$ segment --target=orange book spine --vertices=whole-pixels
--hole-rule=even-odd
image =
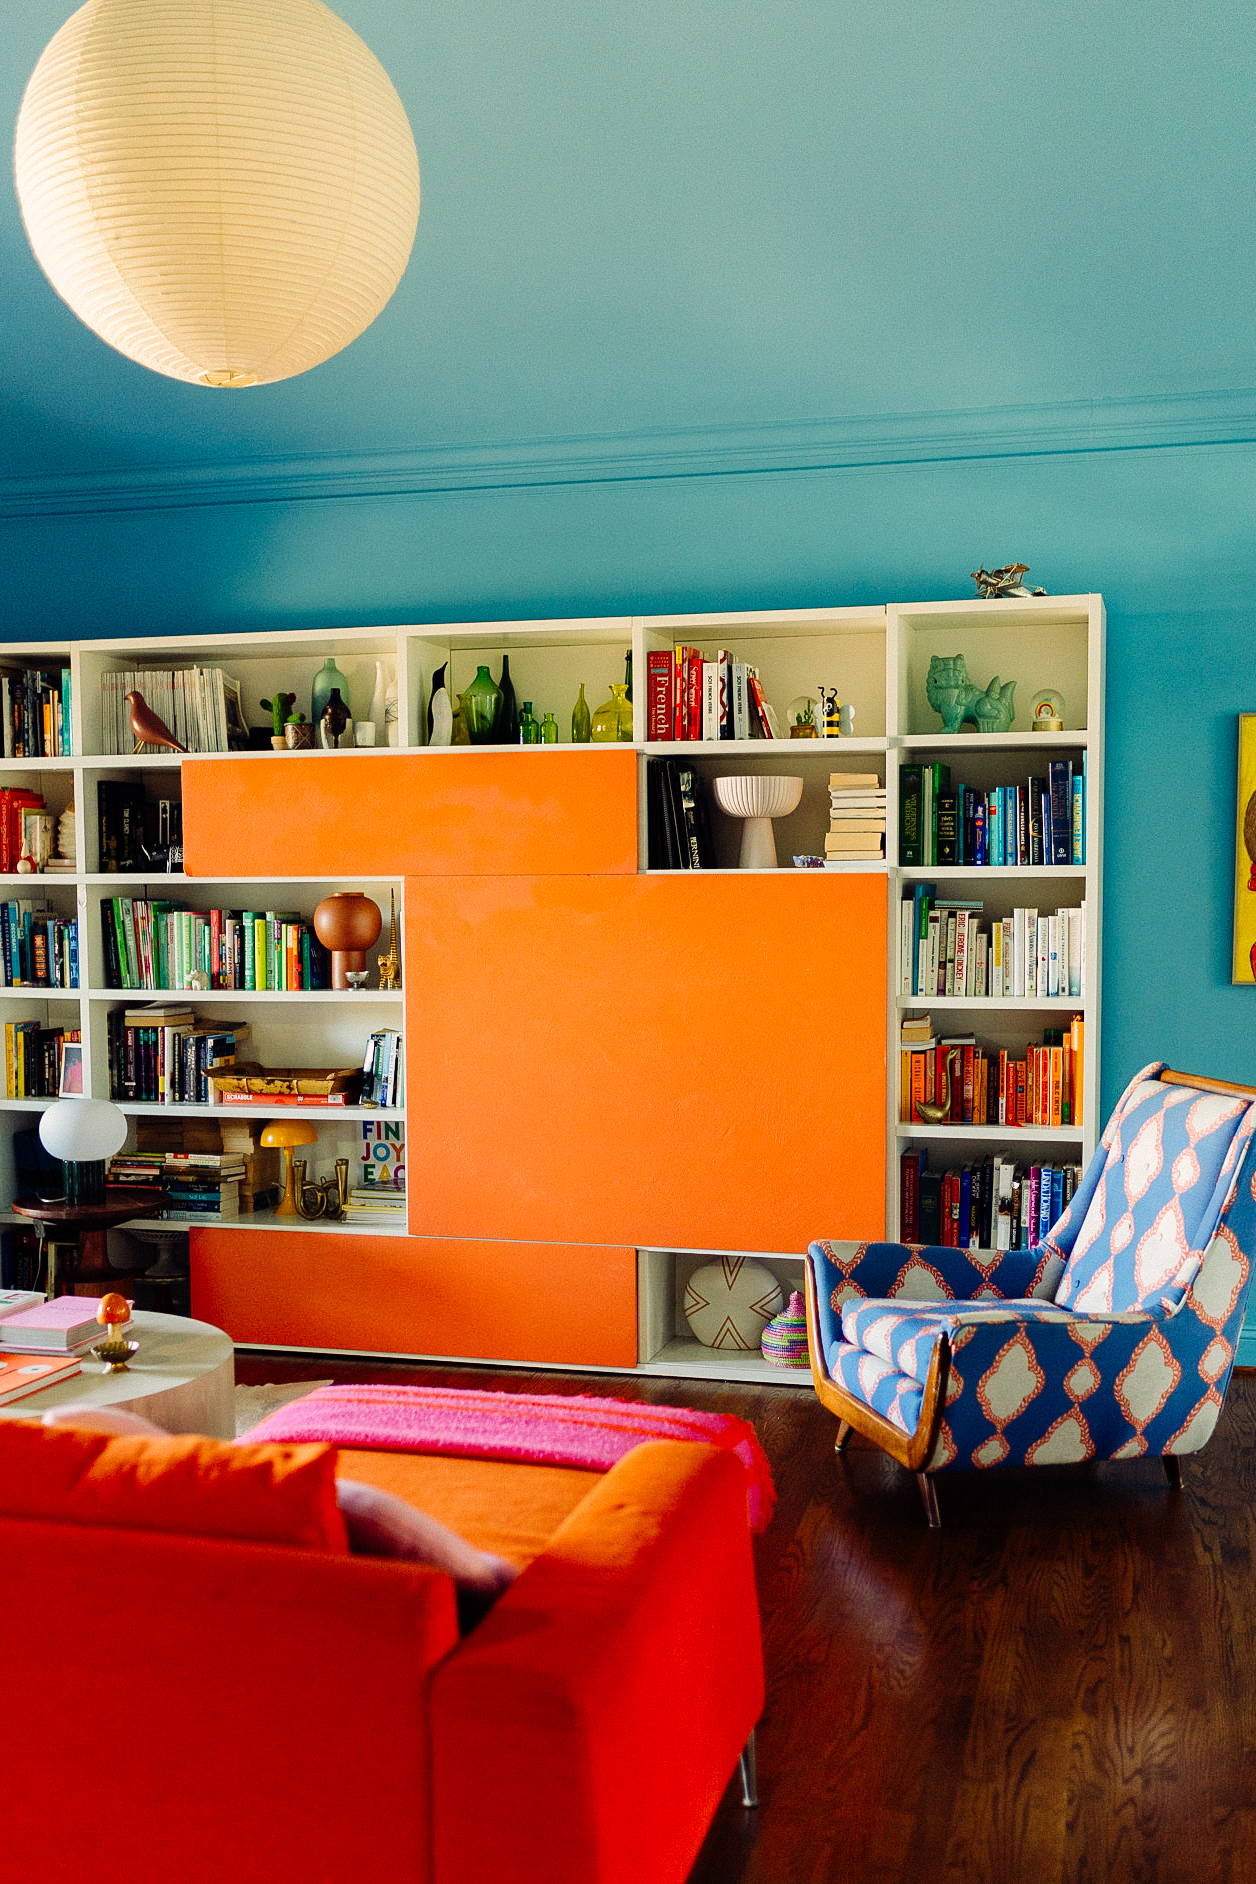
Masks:
[[[911,1054],[911,1094],[910,1119],[914,1122],[919,1122],[920,1118],[918,1107],[919,1103],[926,1100],[926,1065],[932,1056],[926,1052],[919,1052]]]
[[[1025,1061],[1018,1061],[1016,1065],[1016,1116],[1015,1123],[1022,1128],[1027,1123],[1026,1110],[1027,1067]]]
[[[1084,1019],[1080,1016],[1075,1016],[1072,1023],[1074,1066],[1073,1090],[1074,1094],[1074,1116],[1073,1123],[1080,1126],[1084,1123]]]
[[[900,1105],[899,1116],[900,1122],[910,1122],[912,1117],[912,1062],[913,1056],[909,1050],[903,1048],[900,1053]]]
[[[1050,1050],[1050,1124],[1056,1128],[1063,1123],[1063,1048],[1053,1046]]]
[[[971,1043],[964,1046],[962,1060],[962,1086],[960,1123],[973,1123],[975,1118],[974,1108],[975,1094],[975,1048]]]

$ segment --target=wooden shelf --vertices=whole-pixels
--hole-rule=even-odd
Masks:
[[[814,1391],[810,1369],[776,1366],[763,1359],[762,1355],[726,1349],[710,1349],[693,1339],[678,1338],[669,1342],[647,1361],[638,1363],[637,1372],[648,1375],[709,1380],[722,1380],[762,1384]]]
[[[1084,1139],[1083,1126],[1053,1127],[988,1124],[946,1125],[908,1124],[898,1121],[896,1125],[896,1135],[899,1140],[916,1140],[993,1143],[1013,1145],[1017,1143],[1056,1143],[1078,1146]]]

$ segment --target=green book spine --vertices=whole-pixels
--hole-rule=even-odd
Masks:
[[[244,910],[241,918],[243,934],[243,986],[246,991],[256,991],[255,968],[255,912]]]

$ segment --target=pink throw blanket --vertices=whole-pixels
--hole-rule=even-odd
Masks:
[[[322,1442],[349,1448],[457,1455],[605,1471],[643,1440],[670,1439],[706,1443],[735,1453],[746,1471],[748,1519],[756,1534],[766,1529],[775,1500],[770,1468],[752,1426],[737,1417],[689,1409],[582,1396],[558,1396],[390,1385],[338,1385],[320,1388],[274,1413],[247,1434],[248,1441],[297,1443]]]

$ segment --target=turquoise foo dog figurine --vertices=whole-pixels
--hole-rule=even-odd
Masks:
[[[1009,730],[1013,722],[1015,681],[1010,681],[1001,686],[997,675],[983,692],[970,682],[964,658],[962,654],[952,657],[932,656],[926,683],[926,694],[930,705],[942,718],[944,731],[949,734],[958,733],[965,722],[972,722],[980,733],[997,733]]]

